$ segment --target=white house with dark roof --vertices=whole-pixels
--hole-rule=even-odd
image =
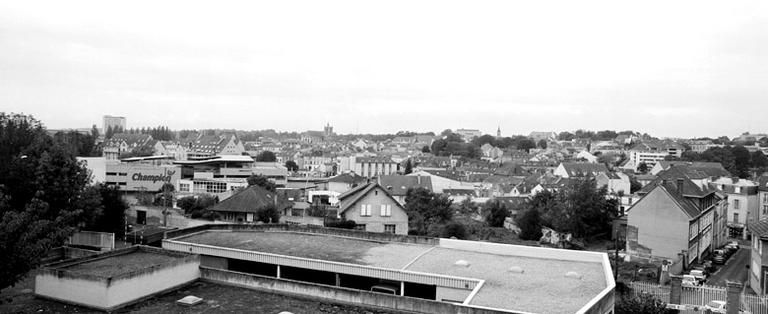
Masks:
[[[557,167],[553,173],[558,176],[565,178],[580,177],[592,176],[592,177],[596,176],[600,173],[608,173],[609,171],[607,167],[603,164],[591,163],[576,163],[578,162],[567,163],[563,162]]]
[[[433,191],[431,178],[426,176],[417,176],[395,175],[388,175],[378,177],[378,183],[387,190],[389,194],[395,198],[401,205],[405,205],[405,198],[409,189],[422,188]]]
[[[339,217],[347,220],[354,220],[357,224],[356,229],[371,232],[382,232],[406,235],[408,232],[408,216],[404,208],[400,205],[398,201],[389,194],[386,189],[377,183],[369,183],[360,185],[338,197],[340,203],[338,213]]]

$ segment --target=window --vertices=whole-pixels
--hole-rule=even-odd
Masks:
[[[768,215],[768,205],[763,205],[763,207],[762,214],[764,215]]]
[[[733,204],[733,208],[737,210],[739,209],[739,200],[737,199],[735,199]]]
[[[180,183],[179,186],[179,190],[185,192],[190,192],[189,184],[187,183]]]
[[[733,221],[734,223],[738,223],[739,219],[737,218],[739,218],[739,214],[737,213],[733,213]]]
[[[366,231],[366,224],[356,224],[355,228],[353,229],[360,231]]]
[[[739,194],[740,192],[741,194],[741,187],[737,186],[735,188],[734,186],[735,193]]]
[[[388,217],[391,216],[391,205],[385,205],[383,204],[382,203],[381,208],[380,216],[384,217]]]
[[[369,204],[361,204],[361,211],[360,216],[371,216],[371,207],[373,207]]]
[[[392,224],[385,224],[384,227],[384,232],[387,233],[392,233],[392,234],[396,233],[396,225]]]

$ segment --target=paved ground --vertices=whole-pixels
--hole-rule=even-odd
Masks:
[[[726,280],[744,282],[747,280],[747,269],[744,267],[749,264],[750,251],[748,247],[742,246],[721,268],[710,277],[706,284],[718,286],[726,286]]]

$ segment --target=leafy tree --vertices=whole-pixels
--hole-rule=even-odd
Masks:
[[[538,142],[538,147],[542,149],[546,149],[547,147],[547,141],[543,139]]]
[[[94,193],[85,194],[89,178],[87,170],[78,163],[70,149],[64,147],[45,133],[42,123],[30,116],[0,113],[0,253],[0,289],[13,285],[30,270],[38,266],[45,253],[52,248],[62,245],[69,235],[75,231],[85,212],[98,212],[98,208],[83,209],[85,205],[93,206]]]
[[[731,148],[731,153],[733,156],[734,161],[732,169],[729,169],[732,174],[737,176],[740,178],[745,178],[749,177],[749,169],[751,165],[751,155],[747,149],[744,146],[738,145]]]
[[[409,189],[406,193],[405,204],[405,208],[409,218],[409,233],[421,235],[426,235],[432,225],[438,225],[451,220],[453,216],[453,212],[451,208],[452,201],[447,196],[440,194],[436,194],[424,188],[418,188],[414,189]]]
[[[426,145],[424,146],[423,146],[421,151],[423,152],[421,153],[430,153],[430,146]]]
[[[218,219],[219,213],[208,210],[218,202],[218,198],[208,194],[204,194],[196,197],[191,196],[180,198],[177,202],[177,206],[183,209],[186,214],[191,216],[191,218],[201,218],[211,220]]]
[[[289,161],[286,161],[285,166],[286,167],[288,171],[297,171],[299,170],[299,166],[298,165],[295,161],[291,160],[287,160]]]
[[[521,150],[525,150],[527,152],[531,149],[535,148],[536,146],[536,144],[532,141],[534,140],[527,139],[523,139],[525,140],[518,141],[516,147],[517,145],[517,149]]]
[[[406,162],[404,169],[404,174],[409,174],[413,172],[413,168],[412,163],[410,159],[409,158]]]
[[[765,169],[768,165],[768,158],[766,158],[765,154],[764,154],[759,150],[752,153],[751,154],[751,166],[759,169]],[[760,174],[763,171],[759,171]]]
[[[566,131],[565,131],[558,134],[558,138],[556,139],[563,141],[570,141],[574,139],[575,138],[574,134]]]
[[[504,221],[510,214],[505,204],[497,200],[489,200],[484,204],[483,209],[485,220],[488,225],[492,227],[503,227]]]
[[[270,151],[263,151],[256,156],[256,161],[259,162],[273,162],[277,161],[276,155],[272,152]]]
[[[640,163],[637,168],[637,170],[641,173],[645,174],[646,173],[650,170],[648,166],[645,162],[640,162]]]
[[[587,237],[610,234],[612,220],[616,218],[618,205],[617,200],[612,198],[607,198],[607,191],[605,187],[597,189],[593,179],[577,182],[557,192],[552,199],[545,199],[546,204],[535,204],[531,207],[544,207],[543,214],[545,224],[561,232],[570,232],[576,237]],[[534,197],[531,202],[542,202]]]
[[[479,147],[483,146],[485,144],[489,144],[495,146],[496,146],[496,139],[495,137],[491,135],[486,134],[479,137],[474,138],[472,141],[473,144]]]
[[[452,131],[451,129],[446,129],[441,132],[441,136],[447,136],[454,133]]]
[[[520,232],[519,237],[524,240],[539,240],[542,236],[541,228],[542,226],[542,222],[541,215],[538,209],[533,207],[522,210],[515,218],[515,222],[519,229],[520,227]]]
[[[54,140],[63,146],[69,148],[74,155],[79,156],[92,156],[94,152],[95,144],[95,138],[90,135],[84,135],[78,132],[74,131],[67,132],[57,132],[54,136]]]
[[[266,223],[278,223],[280,216],[280,212],[274,204],[270,204],[258,209],[256,213],[256,220]]]
[[[115,133],[111,125],[109,126],[108,126],[106,131],[105,132],[105,139],[111,139],[114,134]]]
[[[91,135],[94,139],[98,139],[100,134],[99,135],[99,131],[95,123],[94,125],[93,123],[91,131]]]
[[[100,215],[96,216],[91,225],[88,225],[83,229],[91,231],[110,232],[119,237],[123,237],[125,230],[125,212],[128,208],[128,206],[120,194],[120,190],[116,187],[113,187],[102,184],[98,184],[92,188],[98,191],[100,198],[102,211]]]
[[[247,178],[248,186],[252,186],[255,185],[260,186],[264,188],[269,191],[274,192],[276,191],[276,184],[274,183],[265,176],[261,175],[256,175],[254,174]]]

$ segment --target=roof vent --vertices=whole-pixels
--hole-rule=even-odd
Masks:
[[[565,273],[565,275],[566,277],[576,279],[582,279],[582,275],[576,272],[572,271]]]
[[[177,304],[187,306],[192,306],[198,304],[203,301],[203,299],[195,296],[190,295],[176,301]]]
[[[470,265],[470,263],[468,261],[464,260],[459,260],[454,263],[455,266],[469,267]]]
[[[513,266],[508,269],[508,272],[513,273],[517,273],[521,274],[525,272],[524,271],[521,267],[517,266]]]

